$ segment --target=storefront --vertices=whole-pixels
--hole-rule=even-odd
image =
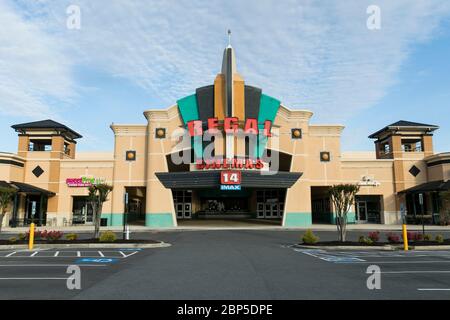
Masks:
[[[176,227],[180,221],[198,219],[241,219],[274,221],[283,227],[307,227],[314,223],[335,223],[334,209],[328,194],[330,186],[341,183],[355,183],[360,185],[358,196],[348,215],[348,223],[370,223],[399,224],[403,214],[419,214],[416,196],[411,188],[438,181],[445,183],[450,179],[450,153],[435,154],[433,150],[433,134],[439,127],[416,122],[398,121],[368,136],[375,141],[374,152],[342,152],[340,146],[343,125],[310,124],[313,112],[289,108],[257,87],[248,85],[238,72],[234,49],[228,46],[223,53],[222,70],[208,86],[195,89],[191,95],[181,98],[170,108],[144,111],[145,124],[111,124],[114,137],[114,150],[110,152],[76,152],[77,141],[83,137],[67,126],[51,120],[24,123],[12,126],[18,133],[18,153],[0,153],[0,179],[6,183],[23,184],[20,195],[15,201],[16,205],[6,224],[27,224],[33,216],[43,225],[69,225],[92,224],[93,216],[87,199],[89,186],[100,182],[112,185],[113,190],[104,206],[102,217],[110,226],[120,226],[126,221],[154,228]],[[433,190],[424,196],[423,210],[432,212],[438,190]]]

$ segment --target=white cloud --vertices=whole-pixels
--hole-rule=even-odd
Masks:
[[[71,66],[61,49],[61,42],[51,35],[44,32],[37,26],[31,22],[24,19],[17,14],[16,9],[4,1],[0,1],[0,112],[4,114],[34,117],[41,117],[50,116],[53,112],[52,101],[56,103],[67,102],[74,96],[74,85],[71,75]]]
[[[71,97],[73,85],[68,72],[72,63],[89,65],[134,82],[158,98],[162,105],[148,107],[167,107],[177,99],[193,92],[195,88],[212,83],[215,75],[220,69],[222,51],[226,44],[226,29],[231,28],[240,71],[247,83],[261,87],[264,92],[278,98],[290,107],[312,109],[317,115],[314,119],[328,122],[343,121],[356,112],[375,104],[395,81],[398,72],[414,44],[426,40],[432,35],[442,18],[450,13],[448,1],[417,0],[375,1],[381,7],[382,27],[380,31],[369,31],[366,27],[366,8],[373,1],[336,1],[332,2],[312,1],[179,1],[156,0],[150,1],[95,1],[89,0],[46,2],[21,0],[21,20],[10,14],[0,13],[9,21],[7,29],[0,32],[0,40],[5,38],[12,44],[9,52],[2,47],[1,60],[6,62],[7,76],[0,76],[0,103],[18,98],[12,104],[28,113],[34,110],[48,111],[45,95],[62,100]],[[80,31],[65,30],[66,6],[74,3],[80,5],[82,16]],[[63,55],[57,46],[62,38],[72,54]],[[10,37],[11,32],[18,31],[18,37]],[[13,57],[19,51],[23,57]],[[4,82],[12,88],[5,89]]]

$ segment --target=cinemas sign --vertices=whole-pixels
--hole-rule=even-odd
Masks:
[[[198,160],[196,163],[196,170],[204,170],[211,169],[215,170],[224,169],[256,169],[261,170],[264,166],[264,165],[261,159],[251,160],[253,159],[241,159],[239,158],[229,159],[223,158],[225,159],[203,160]]]

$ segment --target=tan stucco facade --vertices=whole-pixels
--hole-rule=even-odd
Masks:
[[[110,152],[76,152],[77,136],[69,129],[65,130],[22,125],[19,130],[17,153],[0,153],[0,180],[27,184],[50,192],[46,203],[44,223],[48,225],[66,225],[89,222],[89,210],[83,202],[88,193],[87,186],[74,186],[71,180],[82,178],[94,178],[112,185],[113,190],[103,209],[103,217],[109,225],[122,225],[125,209],[125,194],[129,194],[129,201],[133,201],[134,222],[140,220],[147,226],[156,228],[176,227],[179,220],[186,217],[178,214],[173,191],[165,186],[156,174],[175,171],[194,172],[198,170],[194,162],[175,167],[169,162],[170,154],[194,147],[189,143],[180,146],[178,132],[187,135],[187,122],[203,117],[204,108],[201,101],[211,101],[211,116],[217,118],[220,131],[227,116],[238,117],[240,129],[250,113],[250,94],[261,96],[259,108],[259,122],[264,110],[271,106],[275,112],[270,122],[272,135],[262,147],[283,155],[279,170],[291,173],[301,173],[301,177],[290,186],[283,189],[278,208],[279,212],[271,217],[279,220],[281,225],[288,227],[308,226],[314,223],[333,223],[333,209],[327,196],[327,188],[335,184],[355,183],[361,186],[358,196],[360,200],[351,210],[348,222],[374,222],[388,224],[397,224],[401,222],[401,208],[405,206],[406,196],[401,192],[409,188],[433,181],[450,180],[450,153],[433,154],[433,128],[419,125],[400,125],[396,128],[387,127],[371,137],[375,140],[374,151],[362,152],[341,152],[341,136],[345,126],[337,124],[326,125],[310,124],[313,112],[305,110],[294,110],[252,88],[247,88],[243,79],[233,67],[231,76],[223,71],[214,80],[210,92],[214,99],[206,95],[204,100],[199,99],[199,93],[190,100],[194,107],[181,100],[167,109],[148,110],[144,112],[145,124],[111,124],[114,137],[114,149]],[[213,143],[216,155],[246,155],[246,139],[234,136],[231,144],[228,136],[218,136]],[[246,216],[261,217],[257,212],[259,195],[262,190],[272,190],[278,186],[270,184],[249,188],[247,196]],[[24,193],[17,201],[17,219],[26,219],[32,201],[44,201]],[[194,190],[190,199],[191,218],[201,211],[205,201],[206,190]],[[371,210],[375,220],[371,221],[367,210]],[[412,144],[421,145],[418,149],[411,150]],[[5,219],[7,225],[11,218],[11,212]],[[228,77],[232,77],[231,86],[227,86]],[[39,150],[45,143],[48,150]],[[30,147],[32,142],[39,147]],[[193,192],[188,187],[184,191]]]

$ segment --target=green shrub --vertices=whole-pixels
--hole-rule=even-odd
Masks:
[[[359,239],[359,243],[367,245],[372,245],[374,242],[371,238],[362,236],[360,236]]]
[[[439,243],[443,243],[444,241],[444,240],[443,236],[439,234],[440,235],[436,235],[435,240],[435,241]]]
[[[10,237],[8,240],[9,243],[12,244],[16,243],[17,242],[17,238],[15,237]]]
[[[66,235],[66,239],[70,241],[74,241],[77,240],[78,236],[76,233],[70,233]]]
[[[424,241],[430,241],[432,238],[433,237],[429,234],[425,234],[423,238]]]
[[[102,232],[100,235],[99,241],[102,242],[112,242],[116,241],[116,235],[111,231],[104,231],[106,232]]]
[[[27,234],[25,233],[20,233],[18,236],[19,240],[23,241],[27,240]]]
[[[319,241],[319,237],[316,236],[311,230],[307,230],[303,236],[302,235],[302,240],[304,244],[314,244],[318,242]]]

